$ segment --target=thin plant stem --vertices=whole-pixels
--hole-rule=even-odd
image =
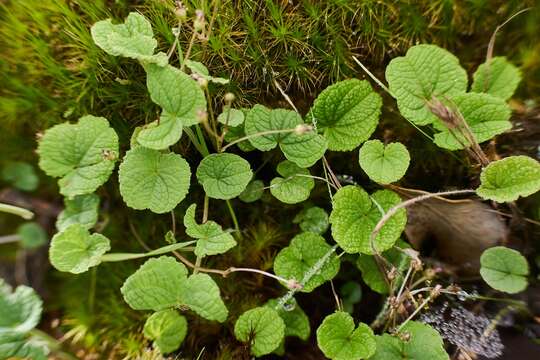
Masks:
[[[0,203],[0,212],[3,212],[13,214],[21,217],[26,220],[30,220],[34,217],[34,213],[28,210],[21,207],[16,206],[3,203]]]
[[[182,71],[184,70],[186,61],[190,59],[189,58],[191,54],[192,48],[194,44],[196,36],[196,31],[193,31],[185,56],[182,62],[180,70]]]
[[[204,156],[208,156],[210,152],[206,144],[206,143],[202,130],[201,130],[199,125],[195,125],[196,132],[199,142],[201,145],[203,151],[202,154]]]
[[[21,240],[21,238],[20,236],[16,234],[11,234],[13,235],[0,236],[0,245],[3,244],[5,244],[17,242]]]
[[[432,292],[415,310],[403,323],[401,323],[396,332],[400,332],[404,326],[418,314],[435,296],[435,293]]]
[[[294,127],[293,129],[270,130],[256,133],[245,136],[231,142],[224,146],[221,150],[221,152],[225,152],[227,148],[228,148],[236,144],[249,139],[257,137],[262,136],[273,134],[286,133],[294,132],[295,131]]]
[[[171,216],[172,228],[172,232],[174,236],[176,233],[176,220],[174,210],[175,209],[171,210]]]
[[[204,200],[203,211],[202,223],[204,224],[205,223],[208,221],[209,203],[209,199],[208,195],[205,194]]]
[[[231,204],[230,201],[231,200],[226,200],[226,203],[232,219],[234,224],[235,229],[241,238],[242,238],[242,234],[240,230],[239,223],[236,216],[234,209]]]
[[[190,129],[186,127],[183,131],[187,134],[190,139],[190,140],[197,150],[203,157],[205,153],[205,152],[202,145],[197,138],[194,133]]]

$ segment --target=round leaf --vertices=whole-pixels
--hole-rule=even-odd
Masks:
[[[284,337],[285,326],[284,322],[279,315],[274,309],[267,307],[259,307],[247,311],[239,317],[235,324],[234,332],[237,339],[244,342],[250,342],[251,352],[254,356],[262,356],[270,353],[277,349]]]
[[[468,81],[466,71],[460,66],[458,58],[447,51],[434,45],[421,44],[411,47],[407,52],[406,56],[394,58],[387,67],[385,75],[392,95],[396,98],[400,113],[408,120],[417,125],[429,125],[438,119],[428,108],[425,104],[434,96],[440,99],[450,98],[466,92]]]
[[[183,123],[181,118],[175,116],[163,111],[159,119],[141,128],[136,135],[136,141],[141,145],[148,148],[159,150],[166,149],[176,143],[180,138],[182,134]]]
[[[241,194],[249,183],[253,175],[249,164],[246,160],[239,156],[234,154],[223,153],[221,154],[212,154],[204,158],[200,163],[196,173],[198,181],[203,187],[205,192],[209,197],[219,199],[231,199]]]
[[[274,261],[274,270],[277,275],[286,279],[294,279],[300,282],[314,267],[317,262],[326,254],[331,250],[331,246],[326,243],[324,239],[320,236],[311,232],[307,232],[295,236],[288,247],[283,248],[277,255]],[[310,292],[325,282],[335,277],[339,270],[340,264],[339,260],[334,252],[330,258],[315,275],[314,275],[304,285],[302,292]]]
[[[529,274],[529,269],[527,261],[518,251],[501,246],[490,248],[484,251],[480,259],[481,266],[480,273],[485,282],[496,290],[502,291],[513,294],[523,291],[527,286],[527,277]]]
[[[276,310],[284,322],[285,328],[284,336],[294,336],[304,340],[308,339],[311,331],[310,327],[309,318],[296,302],[293,297],[290,304],[289,302],[284,306],[277,308],[279,302],[278,299],[271,299],[264,305]]]
[[[372,330],[368,325],[361,323],[355,328],[353,319],[348,313],[340,311],[326,317],[317,330],[317,342],[319,347],[325,356],[333,360],[354,360],[370,358],[375,352],[376,347],[375,338]]]
[[[516,200],[520,197],[526,197],[540,190],[540,163],[532,158],[525,156],[511,156],[491,163],[482,171],[480,179],[481,181],[480,187],[476,191],[479,196],[487,200],[493,200],[499,202],[511,202]]]
[[[325,210],[319,207],[314,206],[309,208],[305,209],[296,216],[293,221],[295,223],[299,223],[300,228],[305,232],[310,232],[318,234],[322,234],[325,233],[329,226],[328,215]]]
[[[95,194],[78,195],[72,199],[65,198],[64,200],[65,208],[58,216],[56,223],[56,227],[58,231],[62,231],[73,224],[80,224],[87,229],[91,229],[96,223],[98,219],[98,213],[100,198]]]
[[[330,218],[331,228],[333,237],[342,249],[349,253],[358,253],[373,254],[373,249],[369,239],[374,228],[385,212],[402,201],[400,197],[392,191],[382,190],[375,192],[371,197],[361,188],[357,186],[345,186],[338,191],[334,197],[333,209]],[[375,239],[373,245],[379,252],[389,249],[398,239],[406,224],[406,214],[405,209],[401,209],[387,221]]]
[[[27,163],[21,162],[9,162],[2,170],[2,179],[7,182],[11,184],[18,189],[24,191],[35,191],[39,183],[39,179],[35,171],[33,166]]]
[[[163,213],[171,211],[184,199],[189,189],[191,173],[188,163],[179,155],[174,153],[164,154],[158,151],[141,147],[137,147],[127,152],[119,169],[120,193],[128,206],[139,210],[148,209],[156,213]]]
[[[479,66],[473,76],[474,80],[470,91],[487,93],[505,100],[509,99],[514,93],[522,78],[520,70],[515,66],[507,61],[506,57],[494,57]]]
[[[315,100],[311,112],[307,115],[308,120],[315,122],[318,128],[324,135],[328,141],[328,149],[336,151],[347,151],[355,148],[368,139],[374,131],[378,123],[382,104],[382,99],[372,88],[368,82],[355,79],[350,79],[333,84],[324,90]]]
[[[56,234],[52,239],[49,254],[50,262],[57,270],[77,274],[85,272],[90,268],[98,265],[101,261],[101,256],[110,250],[110,242],[108,238],[98,233],[90,234],[86,228],[79,224],[73,224],[62,232]]]
[[[184,316],[179,315],[176,310],[168,309],[153,313],[146,321],[144,328],[144,336],[154,341],[154,347],[158,348],[162,354],[170,353],[178,349],[187,334],[188,326],[187,321]]]
[[[311,192],[315,185],[314,180],[310,176],[309,170],[299,167],[293,162],[286,160],[277,165],[277,172],[283,177],[276,177],[271,181],[270,190],[271,194],[279,200],[285,203],[290,204],[298,203],[307,200]]]
[[[13,291],[12,287],[0,278],[0,339],[8,333],[23,334],[28,332],[38,325],[41,317],[42,307],[42,301],[33,289],[24,285],[19,286]]]
[[[44,229],[39,224],[34,222],[22,224],[17,230],[17,233],[21,239],[21,245],[25,248],[30,249],[38,247],[43,245],[47,243],[48,237]]]
[[[227,126],[236,127],[244,123],[244,113],[242,110],[234,109],[227,107],[225,107],[222,113],[218,115],[217,120],[221,123],[227,125]]]
[[[404,175],[409,165],[410,159],[409,153],[406,147],[400,143],[391,143],[385,146],[380,140],[370,140],[363,144],[359,153],[359,162],[361,167],[366,173],[370,179],[381,184],[387,184],[395,182],[401,179]]]
[[[243,192],[239,195],[239,199],[244,202],[249,203],[254,202],[261,198],[262,195],[264,191],[264,183],[260,180],[252,180],[246,187]]]
[[[97,188],[107,181],[113,170],[118,154],[118,137],[105,118],[88,115],[79,119],[77,124],[64,123],[54,126],[46,131],[39,143],[37,151],[40,157],[39,166],[47,175],[59,178],[60,194],[70,197],[94,192]]]

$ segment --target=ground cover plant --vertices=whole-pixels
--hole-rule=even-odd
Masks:
[[[230,87],[228,74],[215,73],[193,56],[195,43],[210,41],[217,12],[193,11],[176,1],[172,45],[164,51],[154,33],[157,25],[138,12],[131,12],[122,20],[96,19],[89,31],[100,52],[140,69],[124,81],[142,83],[152,104],[141,104],[148,120],[132,129],[118,128],[98,110],[44,129],[37,137],[38,168],[55,181],[63,202],[47,252],[48,260],[64,284],[58,312],[76,308],[79,325],[55,324],[48,333],[38,330],[43,304],[36,292],[24,285],[14,288],[0,281],[0,358],[44,359],[51,355],[63,358],[93,356],[136,358],[245,358],[260,357],[353,359],[458,359],[479,356],[494,358],[504,353],[497,327],[508,314],[522,317],[524,325],[535,321],[535,312],[523,298],[511,297],[537,285],[536,270],[526,246],[509,241],[504,216],[520,224],[522,234],[539,223],[523,214],[521,204],[536,197],[540,186],[540,164],[532,154],[498,154],[495,140],[513,129],[511,99],[525,75],[505,57],[489,55],[470,75],[453,53],[434,44],[416,44],[389,62],[381,79],[354,56],[358,76],[330,83],[306,106],[298,106],[276,81],[282,101],[246,104]],[[381,134],[380,129],[386,107],[395,107],[397,116],[428,148],[457,162],[472,180],[435,184],[436,192],[406,187],[402,183],[409,172],[430,164],[425,154],[405,145],[394,133]],[[485,241],[460,242],[458,224],[451,224],[453,237],[443,239],[465,249],[460,262],[452,259],[447,243],[429,252],[418,215],[426,208],[440,218],[460,212],[478,228],[484,216],[502,229]],[[26,222],[0,243],[14,243],[21,253],[47,243],[47,235],[37,222]],[[33,191],[39,182],[31,165],[14,162],[3,168],[2,178],[21,191]],[[92,329],[100,323],[98,306],[126,333],[120,350],[111,338],[100,344]],[[250,217],[275,217],[290,230],[284,234],[260,221],[259,228],[248,225]],[[34,214],[23,207],[1,203],[0,210],[30,221]],[[69,289],[82,288],[83,299],[74,299]],[[346,175],[348,171],[361,174],[362,181]],[[466,309],[464,301],[477,307],[476,312]],[[454,210],[461,206],[474,207],[474,211]],[[106,301],[97,294],[115,293]],[[432,245],[442,240],[433,234]],[[472,334],[464,340],[460,331]],[[190,41],[180,41],[188,32]]]

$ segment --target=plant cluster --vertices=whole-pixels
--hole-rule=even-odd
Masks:
[[[405,56],[393,59],[386,69],[387,88],[380,80],[373,79],[396,100],[401,115],[422,132],[433,130],[433,142],[443,150],[462,150],[482,168],[479,188],[427,194],[403,202],[391,185],[404,176],[412,159],[404,144],[370,139],[378,125],[383,101],[367,80],[350,79],[336,82],[320,92],[306,114],[301,114],[285,94],[291,109],[272,108],[258,104],[248,108],[240,107],[232,92],[216,98],[211,87],[225,85],[229,80],[211,75],[207,67],[191,58],[194,39],[208,36],[211,25],[200,10],[192,21],[192,40],[185,49],[178,40],[182,27],[188,21],[181,5],[177,9],[179,27],[172,30],[176,37],[169,52],[159,52],[151,23],[139,13],[130,13],[122,24],[109,19],[96,22],[91,30],[93,40],[106,54],[138,61],[146,74],[146,86],[151,99],[162,111],[149,123],[134,130],[129,143],[124,145],[106,117],[84,115],[75,123],[66,122],[47,129],[38,141],[39,167],[48,175],[58,179],[59,192],[65,197],[65,209],[58,218],[49,251],[50,262],[58,271],[81,274],[103,263],[149,258],[125,280],[120,290],[130,309],[148,312],[143,334],[164,355],[180,348],[191,326],[184,315],[189,311],[209,321],[225,322],[230,314],[215,277],[238,272],[253,272],[274,279],[283,285],[283,295],[242,313],[235,321],[233,333],[238,340],[247,344],[253,357],[285,352],[284,338],[291,336],[306,340],[311,334],[309,319],[293,298],[299,292],[308,293],[337,276],[343,256],[354,256],[365,282],[375,291],[389,295],[374,324],[356,323],[338,298],[336,313],[328,314],[315,330],[318,346],[327,358],[338,360],[408,358],[437,360],[449,359],[439,332],[427,324],[414,320],[420,311],[440,294],[459,295],[459,287],[412,281],[423,265],[418,253],[400,239],[407,223],[407,206],[432,197],[472,194],[504,204],[532,194],[540,189],[540,163],[528,156],[512,156],[492,162],[480,144],[512,128],[508,103],[522,77],[518,69],[502,57],[489,58],[478,68],[469,87],[467,74],[455,56],[438,46],[422,44],[411,47]],[[206,267],[209,257],[229,252],[244,235],[231,200],[237,198],[253,207],[266,190],[285,205],[307,202],[316,182],[324,183],[328,191],[330,214],[320,207],[309,207],[294,219],[302,230],[273,259],[273,272],[247,267],[230,267],[224,270]],[[183,223],[188,239],[177,241],[175,223],[165,237],[170,244],[142,253],[111,253],[115,243],[95,229],[101,202],[95,191],[110,179],[118,162],[119,192],[128,208],[162,214],[173,212],[198,182],[204,193],[202,204],[191,203],[183,215]],[[27,300],[26,289],[14,291],[0,283],[0,303],[12,306],[8,323],[0,323],[0,344],[10,356],[27,356],[32,351],[36,359],[44,358],[48,349],[25,338],[39,318],[40,300]],[[517,251],[502,246],[486,250],[481,259],[481,277],[494,289],[509,293],[521,292],[527,285],[529,270],[526,259]],[[325,155],[328,151],[341,152],[359,150],[359,166],[380,190],[370,193],[356,184],[343,186]],[[256,178],[251,152],[263,153],[273,151],[283,156],[269,185]],[[210,202],[225,201],[235,227],[229,230],[210,218]],[[189,141],[199,153],[199,159],[186,159],[173,150],[180,141]],[[171,61],[173,52],[180,59],[177,67]],[[28,312],[30,306],[39,310]]]

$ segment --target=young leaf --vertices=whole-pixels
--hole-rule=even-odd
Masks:
[[[315,184],[313,179],[309,177],[311,175],[308,169],[299,167],[291,161],[286,160],[278,164],[277,171],[282,177],[276,177],[271,182],[270,190],[271,194],[279,200],[285,203],[290,204],[298,203],[306,200],[309,196],[312,189],[314,188]]]
[[[501,99],[488,94],[478,93],[468,93],[459,95],[452,98],[452,103],[456,106],[466,122],[477,142],[481,143],[490,139],[499,134],[511,129],[512,125],[509,120],[511,113],[510,109],[506,103]],[[462,143],[468,145],[469,141],[456,129],[451,130],[447,127],[442,125],[438,119],[435,124],[442,132],[434,134],[434,142],[440,147],[451,150],[463,149]]]
[[[208,221],[200,225],[196,223],[195,216],[196,204],[192,204],[186,211],[184,218],[184,224],[186,228],[186,234],[191,237],[197,239],[197,244],[194,252],[196,256],[202,257],[210,255],[214,255],[224,253],[236,245],[237,243],[229,232],[224,232],[219,224],[213,221]]]
[[[71,225],[74,224],[80,224],[87,229],[91,229],[96,223],[98,219],[98,213],[100,198],[95,194],[78,195],[72,199],[65,198],[64,201],[65,208],[58,216],[56,223],[57,230],[61,232]]]
[[[398,359],[431,360],[448,360],[449,357],[444,348],[443,340],[437,331],[427,325],[414,321],[410,321],[402,328],[402,333],[409,334],[410,339],[407,341],[402,340],[395,336],[384,334],[381,336],[376,336],[376,351],[374,355],[370,360],[393,360]]]
[[[220,322],[224,322],[227,319],[228,311],[221,298],[219,288],[212,278],[206,274],[195,274],[190,276],[181,288],[181,299],[182,305],[187,306],[192,310],[202,317],[208,320],[215,320]]]
[[[244,137],[246,136],[244,128],[244,124],[234,127],[229,126],[226,133],[225,132],[224,140],[229,143]],[[236,145],[242,152],[247,152],[255,150],[255,147],[247,140],[237,143]],[[245,117],[247,112],[244,112]]]
[[[90,268],[101,264],[101,256],[110,250],[110,242],[108,238],[98,233],[90,234],[86,228],[79,224],[73,224],[62,232],[56,234],[52,239],[49,254],[50,262],[57,270],[77,274],[85,272]]]
[[[355,329],[354,320],[347,312],[339,311],[326,317],[317,330],[317,342],[319,347],[325,356],[333,360],[354,360],[370,358],[375,352],[376,347],[375,338],[372,329],[367,325],[361,322]]]
[[[434,96],[440,99],[451,98],[457,95],[465,93],[467,89],[467,75],[465,70],[460,66],[458,58],[449,52],[434,45],[421,44],[411,47],[407,52],[406,56],[394,58],[387,67],[385,75],[391,92],[396,99],[400,113],[408,120],[417,125],[429,125],[438,119],[434,116],[425,104]]]
[[[0,339],[7,333],[19,334],[23,334],[28,332],[37,326],[40,320],[42,311],[42,301],[33,289],[23,285],[19,286],[13,291],[12,287],[0,278]]]
[[[37,151],[40,157],[39,166],[48,176],[59,177],[60,194],[70,197],[94,192],[100,186],[107,181],[113,170],[118,154],[118,137],[105,118],[88,115],[80,118],[77,124],[64,123],[54,126],[46,131],[39,143]]]
[[[388,294],[389,289],[384,276],[381,272],[377,263],[373,256],[364,254],[360,254],[356,262],[357,267],[359,268],[362,274],[362,280],[373,290],[381,294]],[[396,284],[400,284],[403,277],[403,273],[408,267],[410,262],[410,258],[400,250],[392,248],[380,254],[397,269]],[[399,239],[395,246],[403,248],[410,247],[403,241]]]
[[[186,318],[178,314],[177,310],[168,309],[157,312],[153,314],[146,320],[143,331],[145,337],[154,341],[153,345],[159,349],[162,354],[168,354],[178,349],[187,334],[188,326]]]
[[[244,202],[249,203],[254,202],[260,199],[264,191],[264,183],[260,180],[252,180],[246,187],[243,192],[239,195],[239,199]]]
[[[386,222],[371,245],[370,236],[374,228],[385,212],[402,201],[400,197],[392,191],[386,190],[379,190],[370,197],[361,187],[349,185],[340,189],[334,196],[333,209],[330,216],[331,229],[333,237],[340,247],[349,253],[357,253],[374,254],[372,246],[379,252],[389,249],[398,239],[406,224],[406,209],[401,209]]]
[[[5,360],[18,359],[47,360],[47,356],[50,352],[48,345],[41,337],[25,334],[8,332],[0,335],[0,359]]]
[[[511,63],[509,63],[505,57],[495,57],[480,65],[473,76],[474,80],[470,91],[477,92],[487,93],[505,100],[509,99],[514,93],[522,78],[521,71]]]
[[[295,163],[300,167],[309,167],[316,163],[324,154],[327,147],[326,140],[321,136],[312,131],[302,131],[299,134],[292,130],[304,124],[299,114],[294,111],[282,109],[269,109],[261,105],[255,105],[247,114],[245,122],[245,131],[248,136],[252,136],[249,140],[252,145],[259,150],[264,151],[269,151],[279,145],[283,153],[287,159]],[[254,136],[259,133],[269,132],[270,131],[284,131],[257,136]]]
[[[156,213],[163,213],[171,211],[184,199],[189,189],[191,173],[188,163],[180,155],[173,153],[164,154],[158,151],[141,147],[137,147],[127,152],[119,168],[120,193],[128,206],[139,210],[148,209]]]
[[[479,187],[476,191],[479,196],[487,200],[493,200],[499,202],[511,202],[516,200],[520,197],[526,197],[540,190],[540,163],[534,159],[526,156],[511,156],[491,163],[482,171],[480,179],[481,183]]]
[[[285,326],[284,322],[279,315],[276,310],[265,306],[252,309],[245,312],[239,317],[235,324],[234,332],[237,339],[244,342],[250,342],[251,349],[251,353],[255,356],[259,357],[270,353],[277,349],[284,337]]]
[[[162,107],[173,122],[181,123],[185,127],[194,125],[199,123],[199,118],[198,113],[206,110],[206,100],[203,92],[195,80],[175,67],[169,65],[162,67],[153,64],[149,64],[145,69],[147,73],[147,87],[152,101]],[[180,125],[175,123],[169,126],[173,129],[177,129]]]
[[[310,232],[318,234],[324,234],[328,228],[329,224],[328,215],[325,210],[316,206],[314,206],[309,208],[305,209],[298,214],[296,216],[293,220],[294,223],[298,223],[303,232]]]
[[[404,175],[409,165],[410,157],[408,150],[404,145],[398,142],[385,145],[380,140],[370,140],[363,144],[359,152],[359,162],[361,167],[371,180],[381,184],[389,184],[400,180]]]
[[[275,258],[274,263],[274,270],[277,275],[286,279],[294,279],[300,282],[308,272],[312,271],[316,263],[327,253],[332,249],[321,236],[310,232],[306,232],[295,236],[291,241],[290,245],[282,249]],[[329,260],[322,267],[304,286],[302,292],[310,292],[325,282],[335,277],[339,270],[340,262],[336,255],[332,254]]]
[[[306,119],[315,121],[319,130],[323,133],[328,142],[328,149],[336,151],[347,151],[355,148],[368,139],[374,131],[378,123],[382,104],[382,99],[372,88],[368,82],[355,79],[351,79],[338,82],[328,87],[320,93]]]
[[[480,259],[481,266],[480,273],[485,282],[493,288],[497,290],[513,294],[523,291],[528,285],[527,277],[529,274],[529,269],[527,261],[518,251],[501,246],[497,246],[488,249],[484,251]]]
[[[195,61],[189,60],[185,60],[185,64],[192,72],[192,73],[205,79],[209,82],[211,82],[224,85],[229,83],[229,80],[224,78],[210,76],[208,70],[202,63]]]
[[[305,313],[296,302],[293,297],[291,303],[287,303],[287,308],[286,309],[282,306],[278,308],[278,299],[271,299],[264,305],[276,310],[282,319],[285,325],[284,337],[292,336],[297,337],[305,341],[309,338],[311,330],[308,316]]]
[[[130,307],[136,310],[152,310],[157,311],[175,307],[180,305],[181,293],[183,287],[187,279],[187,270],[185,266],[169,256],[160,256],[162,257],[149,259],[134,273],[125,281],[121,289],[124,299]]]
[[[196,175],[199,182],[203,187],[206,194],[211,198],[227,200],[236,197],[242,193],[251,179],[253,175],[250,165],[247,161],[238,155],[225,153],[219,154],[212,154],[204,158],[200,163],[197,169]]]
[[[123,24],[113,24],[111,19],[103,20],[94,24],[91,29],[92,38],[99,47],[110,55],[127,57],[142,61],[155,62],[163,67],[168,61],[166,54],[153,55],[157,42],[153,37],[153,33],[150,22],[141,15],[137,13],[131,12],[128,16]]]
[[[137,143],[145,147],[158,150],[166,149],[170,146],[174,145],[181,138],[183,125],[182,119],[163,111],[159,119],[141,128],[137,134],[136,139]]]
[[[221,123],[231,127],[235,127],[239,126],[244,123],[245,115],[244,117],[244,112],[241,110],[225,107],[222,113],[218,115],[217,120]]]
[[[24,191],[35,191],[39,183],[39,179],[32,165],[27,163],[21,162],[10,162],[6,164],[2,170],[2,179],[18,189]]]
[[[32,222],[31,222],[20,225],[17,230],[17,233],[21,239],[20,242],[23,247],[27,249],[31,249],[39,247],[47,243],[48,237],[44,229],[38,223]]]

